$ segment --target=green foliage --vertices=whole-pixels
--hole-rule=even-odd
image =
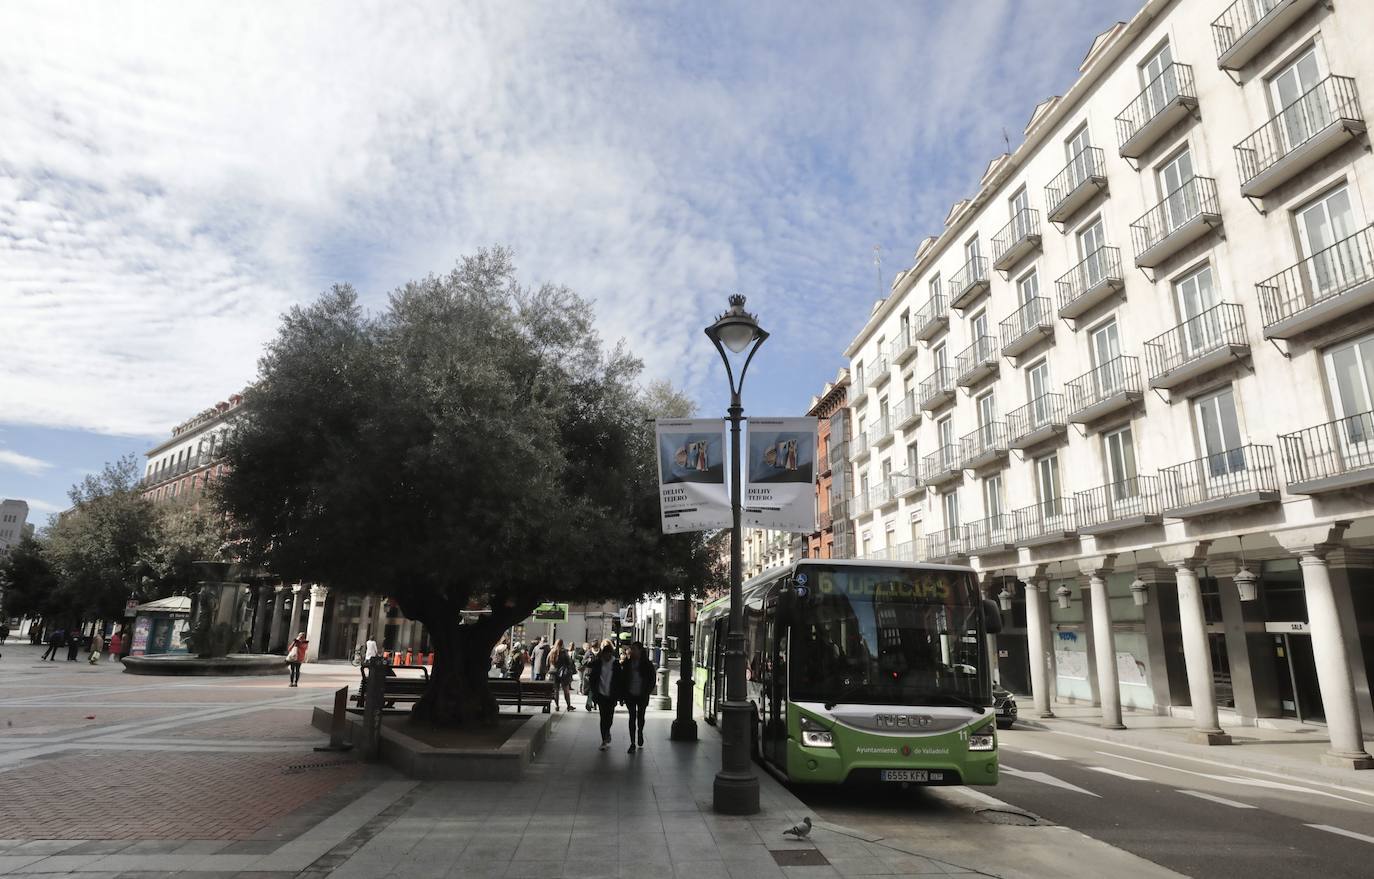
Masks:
[[[0,592],[3,596],[3,612],[0,617],[16,616],[43,617],[57,614],[64,610],[59,600],[59,580],[48,556],[44,542],[32,537],[25,537],[0,558]]]

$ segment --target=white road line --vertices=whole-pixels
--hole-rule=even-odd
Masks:
[[[1361,805],[1367,805],[1360,801],[1323,791],[1297,785],[1266,780],[1199,772],[1103,751],[1097,751],[1098,754],[1171,771],[1238,785],[1312,794],[1336,799]]]
[[[1180,793],[1231,807],[1239,809],[1256,809],[1257,807],[1252,805],[1197,791],[1179,789]]]
[[[1149,781],[1146,778],[1106,767],[1092,766],[1085,766],[1082,768],[1133,781]]]
[[[1100,798],[1100,795],[1063,780],[1042,772],[1019,770],[1002,764],[999,768],[1001,772],[1017,777],[1021,777],[1047,785],[1087,795],[1093,797]]]
[[[1306,824],[1305,826],[1369,843],[1374,844],[1374,836],[1365,835],[1334,826],[1317,824]]]
[[[1022,752],[1027,754],[1036,756],[1045,759],[1055,761],[1064,761],[1068,758],[1036,750],[1024,749]]]

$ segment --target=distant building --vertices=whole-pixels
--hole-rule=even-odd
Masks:
[[[240,411],[243,398],[242,394],[235,394],[175,427],[169,439],[146,453],[147,460],[142,485],[144,495],[154,500],[162,500],[200,491],[223,470],[223,450],[227,432]]]
[[[26,523],[30,508],[26,501],[13,499],[5,499],[0,502],[0,555],[21,541],[23,537],[31,535],[33,531],[33,526]]]
[[[848,470],[845,445],[848,434],[847,392],[849,381],[848,370],[841,369],[834,382],[826,384],[819,396],[813,398],[807,414],[818,419],[817,472],[815,494],[817,530],[806,537],[803,555],[813,558],[842,558],[853,557],[852,531],[847,529],[843,512],[844,500],[849,493],[844,480]],[[837,507],[840,511],[837,524],[835,513]],[[832,461],[840,465],[837,470],[832,465]]]

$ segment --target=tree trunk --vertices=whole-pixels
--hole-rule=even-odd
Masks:
[[[489,638],[481,625],[462,625],[456,616],[423,622],[429,633],[434,654],[434,661],[426,691],[412,709],[412,719],[436,726],[470,726],[495,724],[499,708],[488,686],[487,672],[490,665],[490,652],[498,636]]]

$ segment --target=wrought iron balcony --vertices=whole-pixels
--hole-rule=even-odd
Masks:
[[[915,494],[923,490],[924,486],[915,474],[899,471],[890,476],[894,491],[898,497],[907,497]]]
[[[972,344],[957,356],[957,384],[962,387],[973,387],[988,377],[996,374],[999,370],[999,357],[997,341],[994,337],[985,335],[974,340]]]
[[[1145,355],[1150,388],[1163,389],[1172,388],[1205,374],[1248,354],[1250,347],[1246,330],[1243,308],[1238,304],[1220,303],[1145,343]]]
[[[922,557],[917,554],[923,546],[924,540],[913,540],[896,544],[887,548],[886,559],[890,561],[902,561],[915,563]]]
[[[1059,318],[1076,319],[1096,306],[1124,289],[1120,251],[1117,247],[1103,246],[1087,256],[1071,270],[1056,281]]]
[[[867,403],[867,379],[863,368],[851,372],[851,382],[847,399],[852,407],[858,407]]]
[[[1071,423],[1086,424],[1140,401],[1142,395],[1138,358],[1129,356],[1117,356],[1068,383],[1066,387],[1068,400],[1068,419]]]
[[[1164,516],[1178,518],[1189,518],[1219,513],[1262,504],[1277,502],[1279,498],[1279,481],[1274,459],[1273,447],[1265,445],[1244,445],[1162,469],[1160,475],[1164,489]]]
[[[1067,433],[1066,399],[1062,394],[1046,393],[1008,414],[1008,444],[1011,449],[1025,450]]]
[[[963,469],[979,470],[1000,462],[1005,462],[1008,456],[1007,426],[1005,422],[993,421],[962,437],[960,441],[960,459]]]
[[[897,503],[897,495],[890,481],[881,479],[877,484],[869,488],[869,508],[876,511]]]
[[[881,449],[895,441],[893,423],[889,416],[881,416],[876,423],[869,431],[869,445],[875,449]]]
[[[1218,67],[1224,70],[1240,70],[1264,48],[1282,34],[1299,18],[1323,0],[1236,0],[1211,24],[1217,55]]]
[[[868,494],[862,491],[852,496],[848,503],[851,518],[858,519],[866,517],[873,513],[869,500]]]
[[[1013,520],[1011,514],[998,514],[972,522],[963,527],[963,551],[970,555],[988,555],[1014,551],[1015,547],[1012,541]]]
[[[1280,446],[1284,460],[1289,492],[1299,494],[1316,494],[1374,483],[1374,412],[1364,412],[1355,415],[1280,436]]]
[[[1374,305],[1374,226],[1369,226],[1258,284],[1265,338],[1290,338],[1349,313]]]
[[[880,389],[886,385],[891,379],[890,362],[885,354],[877,358],[873,366],[868,381],[871,388],[875,390]]]
[[[909,392],[893,407],[891,419],[896,428],[902,430],[907,430],[920,423],[922,411],[918,403],[914,392]]]
[[[1045,201],[1048,206],[1047,219],[1055,223],[1064,223],[1107,187],[1104,152],[1098,147],[1085,147],[1069,161],[1045,188]]]
[[[993,240],[994,268],[999,271],[1008,271],[1026,257],[1041,247],[1041,232],[1039,212],[1033,209],[1025,208],[1016,212],[1007,225],[995,235]]]
[[[1084,535],[1104,534],[1144,526],[1157,525],[1162,522],[1161,495],[1158,477],[1137,476],[1127,479],[1109,483],[1084,491],[1075,492],[1073,500],[1078,533]]]
[[[949,306],[946,297],[940,293],[934,293],[912,318],[912,332],[915,339],[919,341],[928,341],[936,336],[940,332],[948,327],[948,312]]]
[[[1254,198],[1265,196],[1324,157],[1366,131],[1366,124],[1359,103],[1354,78],[1331,75],[1320,81],[1235,147],[1243,196]]]
[[[921,408],[929,412],[935,411],[946,403],[954,399],[956,388],[954,377],[954,370],[948,367],[942,367],[934,370],[919,386]]]
[[[1163,69],[1116,118],[1118,136],[1120,144],[1119,154],[1126,158],[1140,158],[1168,131],[1185,118],[1198,106],[1191,65],[1174,63]]]
[[[1034,547],[1077,539],[1078,535],[1074,520],[1072,499],[1056,497],[1018,510],[1013,512],[1012,541],[1016,547]]]
[[[950,280],[950,307],[961,309],[970,304],[989,289],[990,283],[987,260],[983,257],[974,256]]]
[[[889,348],[889,355],[892,361],[898,366],[903,366],[913,358],[914,358],[918,351],[917,341],[909,325],[908,326],[899,332],[898,336],[891,344]]]
[[[1156,267],[1191,243],[1206,235],[1222,223],[1215,179],[1203,177],[1193,177],[1168,194],[1162,201],[1131,224],[1132,240],[1136,255],[1135,264],[1143,269]]]
[[[207,453],[197,453],[158,469],[142,478],[138,483],[140,488],[147,489],[159,484],[173,480],[198,469],[222,460],[224,456],[222,452],[218,450],[213,454]]]
[[[1017,356],[1032,348],[1042,339],[1053,336],[1053,310],[1049,297],[1034,297],[1027,301],[1009,317],[1000,322],[1001,353],[1006,356]]]
[[[963,527],[955,525],[942,531],[931,533],[925,537],[925,546],[926,554],[923,560],[936,563],[946,563],[958,561],[967,555],[963,547],[964,539]]]
[[[959,454],[959,446],[952,443],[940,447],[937,451],[924,457],[921,466],[921,481],[928,486],[936,486],[955,480],[962,475],[962,466]]]
[[[872,447],[869,441],[869,435],[867,431],[857,433],[851,442],[851,455],[850,460],[857,464],[866,461],[871,457]]]

